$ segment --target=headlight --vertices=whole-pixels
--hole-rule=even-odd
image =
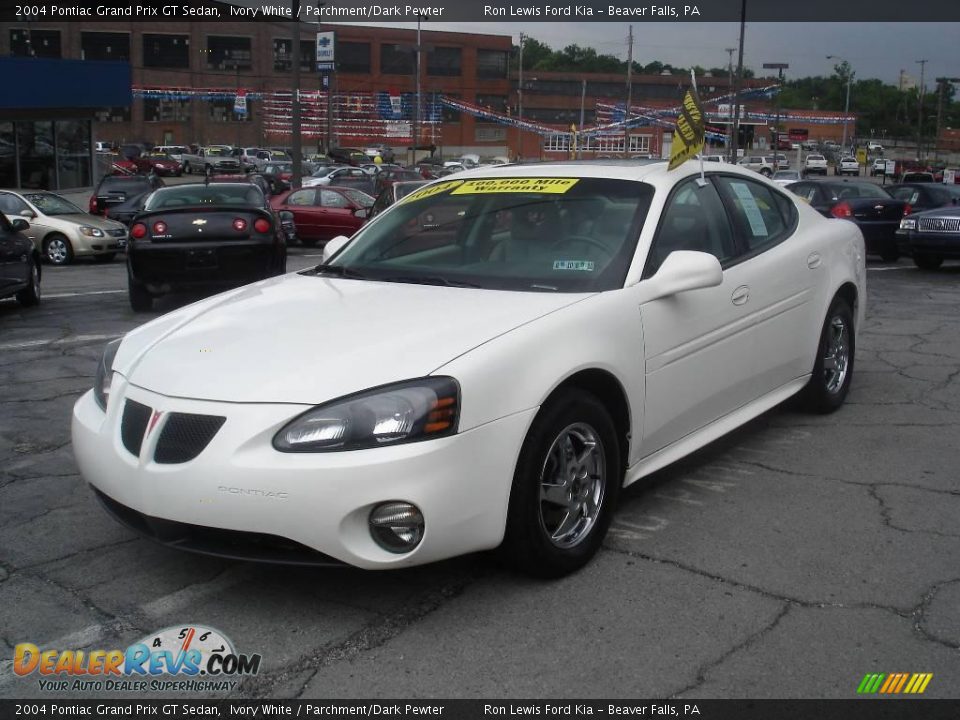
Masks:
[[[79,230],[82,235],[89,237],[94,237],[99,238],[104,237],[103,231],[98,228],[87,226],[80,226]]]
[[[903,218],[900,222],[900,226],[899,226],[901,230],[916,230],[916,218]]]
[[[364,449],[449,436],[456,432],[459,413],[459,386],[452,377],[428,377],[381,387],[343,398],[315,407],[291,421],[274,437],[273,446],[281,452],[322,452]]]
[[[110,387],[113,374],[112,369],[113,362],[122,339],[117,339],[107,344],[97,367],[94,388],[94,396],[97,403],[102,410],[106,411],[110,391]]]

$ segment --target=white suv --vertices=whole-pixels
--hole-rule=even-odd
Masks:
[[[753,170],[767,177],[772,176],[774,170],[772,157],[764,156],[745,156],[738,164],[743,167]]]
[[[827,175],[827,159],[821,154],[811,154],[805,159],[804,170],[807,175],[818,174]]]

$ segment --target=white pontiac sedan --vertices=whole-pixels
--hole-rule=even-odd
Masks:
[[[755,173],[727,164],[712,166],[702,182],[696,161],[668,173],[665,163],[518,165],[469,171],[430,184],[403,199],[352,237],[330,240],[322,265],[227,292],[160,317],[106,346],[94,387],[75,404],[72,444],[80,469],[108,510],[133,529],[180,549],[280,562],[341,563],[372,569],[404,567],[500,546],[507,559],[531,574],[556,576],[578,569],[596,552],[612,518],[620,489],[669,464],[800,392],[816,412],[839,408],[851,383],[857,333],[863,322],[866,298],[863,237],[855,224],[825,217]]]

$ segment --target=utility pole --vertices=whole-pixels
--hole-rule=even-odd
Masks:
[[[846,149],[847,137],[847,130],[849,111],[851,82],[854,74],[850,62],[841,57],[832,55],[829,55],[825,58],[832,60],[834,59],[839,60],[843,63],[846,71],[846,91],[845,112],[843,128],[843,133],[841,147],[841,154]]]
[[[924,92],[924,77],[925,65],[928,60],[924,59],[915,62],[921,65],[921,72],[920,83],[918,91],[918,116],[917,139],[917,152],[918,160],[923,160],[922,145],[923,108]]]
[[[293,85],[291,97],[292,172],[291,187],[296,188],[301,187],[302,175],[301,107],[300,102],[301,76],[300,20],[301,4],[302,0],[291,0],[292,22],[293,31],[291,52],[293,67]]]
[[[518,90],[518,123],[522,124],[523,116],[523,54],[525,41],[527,37],[522,31],[519,37],[519,67]],[[522,127],[518,127],[518,158],[522,163],[523,155],[523,131]]]
[[[780,120],[781,98],[783,83],[783,71],[790,66],[786,63],[764,63],[762,68],[769,69],[778,69],[778,83],[779,87],[776,102],[776,111],[774,131],[773,135],[774,139],[774,150],[773,154],[774,160],[774,172],[779,169],[778,159],[780,130],[779,128]]]
[[[728,52],[728,86],[729,102],[727,138],[726,148],[729,155],[732,144],[733,120],[733,105],[734,99],[732,95],[733,85],[733,54],[737,48],[726,48],[725,51]],[[731,157],[731,162],[734,160]]]
[[[628,50],[627,67],[626,90],[626,100],[624,122],[624,152],[626,157],[629,152],[629,132],[628,121],[630,120],[632,99],[632,73],[633,51],[633,37],[632,26],[630,24],[628,34]]]
[[[740,84],[742,79],[746,10],[747,0],[741,0],[740,34],[739,41],[737,73],[735,79],[733,98],[734,106],[734,119],[733,138],[731,144],[731,163],[737,162],[737,151],[739,136],[740,105],[739,102]]]
[[[585,119],[585,102],[586,86],[587,84],[586,79],[582,79],[582,86],[580,110],[580,117],[579,132],[580,136],[578,139],[577,147],[578,153],[578,159],[582,158],[582,151],[583,141],[582,136]]]
[[[417,147],[419,143],[419,139],[421,104],[421,22],[419,14],[417,20],[416,45],[415,49],[416,55],[416,93],[412,143],[413,149],[413,154],[412,163],[417,163]]]

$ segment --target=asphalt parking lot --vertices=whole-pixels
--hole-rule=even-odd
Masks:
[[[106,515],[77,473],[68,435],[72,403],[90,387],[103,343],[186,299],[165,298],[150,315],[136,315],[128,308],[122,260],[106,266],[85,262],[63,268],[45,267],[43,304],[31,310],[0,302],[0,697],[47,697],[35,680],[14,677],[10,661],[15,643],[62,649],[119,649],[155,630],[189,622],[221,629],[241,651],[264,656],[260,674],[244,681],[235,697],[757,697],[852,697],[868,672],[933,672],[926,697],[960,696],[960,263],[934,273],[920,272],[909,262],[870,265],[868,321],[860,336],[853,387],[846,406],[831,416],[812,416],[783,405],[695,455],[634,486],[626,493],[604,548],[586,570],[557,582],[534,581],[505,571],[487,556],[473,556],[422,568],[388,573],[265,566],[182,554],[138,538]],[[294,248],[290,270],[319,262],[318,252]]]

